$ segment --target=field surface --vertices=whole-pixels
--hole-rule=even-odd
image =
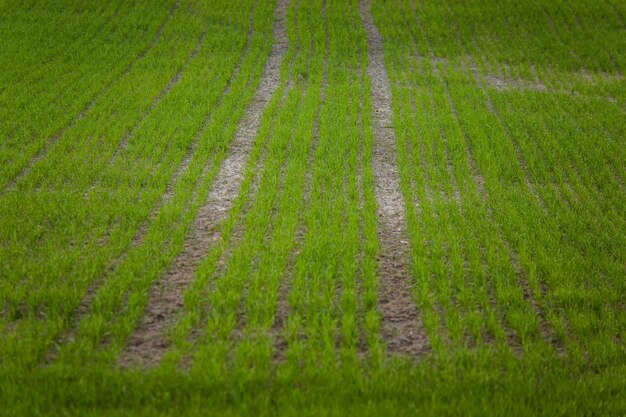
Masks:
[[[248,415],[626,416],[626,3],[618,0],[141,0],[0,0],[0,416]]]

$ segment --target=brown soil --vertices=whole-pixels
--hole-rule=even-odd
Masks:
[[[145,239],[150,224],[157,216],[162,207],[172,199],[174,192],[175,186],[181,179],[188,169],[191,160],[197,149],[198,142],[210,124],[212,112],[209,112],[205,117],[200,127],[196,132],[189,147],[182,161],[178,166],[175,172],[169,180],[164,193],[158,203],[154,205],[147,219],[142,223],[133,239],[132,246],[135,247],[140,245]],[[183,66],[154,101],[149,111],[144,116],[145,120],[151,111],[179,80],[188,64],[193,60],[198,53],[207,34],[206,29],[200,37],[194,49]],[[238,74],[240,61],[235,68],[229,81],[217,100],[215,107],[218,107],[223,97],[227,95],[230,88],[230,83]],[[124,139],[116,152],[123,151],[127,146],[128,140],[139,126],[139,123]],[[202,173],[199,183],[204,179],[211,164],[208,163]],[[247,53],[247,49],[242,55],[242,59]],[[117,155],[113,154],[112,160]]]
[[[491,86],[499,91],[516,90],[541,91],[547,91],[547,87],[543,84],[541,82],[522,79],[516,79],[511,77],[491,74],[489,74],[485,77],[485,81]]]
[[[378,203],[380,255],[379,262],[380,288],[379,286],[380,308],[382,315],[382,331],[389,352],[419,356],[429,351],[430,347],[412,295],[408,237],[405,221],[405,211],[396,162],[396,138],[392,126],[392,117],[390,84],[384,65],[381,35],[374,23],[370,10],[370,1],[361,1],[359,11],[367,33],[369,52],[368,74],[371,79],[374,111],[374,133],[376,141],[373,157],[373,167],[376,180],[376,195]]]
[[[149,304],[143,320],[129,339],[125,349],[120,356],[120,362],[123,366],[146,365],[156,365],[169,345],[166,332],[182,308],[184,291],[193,278],[196,268],[208,251],[209,247],[220,239],[217,225],[224,220],[236,197],[244,178],[244,167],[258,130],[264,109],[280,83],[280,65],[287,49],[286,22],[287,0],[279,0],[275,13],[274,34],[275,41],[267,61],[266,66],[253,102],[249,108],[231,145],[229,154],[224,161],[218,175],[213,184],[206,203],[201,208],[187,238],[182,252],[158,283],[154,285],[151,291]]]

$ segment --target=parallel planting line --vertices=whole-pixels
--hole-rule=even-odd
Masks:
[[[272,126],[281,125],[277,115],[278,110],[287,99],[288,94],[293,88],[293,82],[282,80],[271,99],[264,104],[263,115],[255,136],[255,143],[249,154],[246,164],[243,169],[244,175],[239,191],[227,215],[216,227],[219,238],[197,266],[193,280],[185,291],[185,313],[170,330],[171,339],[175,346],[163,357],[163,361],[169,365],[179,363],[189,364],[192,360],[193,352],[192,348],[206,333],[203,328],[206,324],[210,311],[207,307],[206,297],[216,290],[217,283],[213,278],[222,276],[232,255],[233,248],[241,244],[247,231],[247,226],[243,220],[250,212],[259,192],[260,173],[265,165],[269,150],[268,139]],[[259,88],[255,88],[255,96],[258,92]]]
[[[232,82],[237,76],[239,71],[240,65],[247,53],[247,48],[242,55],[231,76],[228,82],[221,93],[212,105],[211,109],[196,132],[183,159],[176,169],[174,173],[168,181],[165,192],[152,208],[146,220],[142,223],[132,241],[133,246],[139,246],[145,239],[150,224],[157,216],[162,207],[170,201],[173,195],[175,187],[188,169],[192,158],[196,153],[199,141],[208,128],[215,110],[218,108],[225,96],[229,93]],[[207,34],[208,27],[201,36],[186,65],[197,55]],[[172,79],[167,88],[171,88],[180,78],[184,70],[184,66]],[[128,139],[132,138],[132,133],[125,138],[126,142],[119,145],[122,152],[128,145]],[[208,172],[205,168],[199,181],[200,184]],[[208,162],[207,168],[211,166],[211,162]],[[155,167],[156,168],[163,162],[159,162]]]
[[[246,105],[237,106],[251,101],[262,73],[266,58],[269,54],[269,46],[263,46],[271,35],[272,8],[266,6],[262,12],[260,36],[254,36],[255,54],[246,57],[237,81],[232,86],[228,97],[222,98],[222,105],[211,114],[212,120],[199,142],[198,149],[183,176],[177,183],[172,200],[163,205],[150,227],[141,245],[130,248],[123,261],[98,292],[88,316],[81,320],[81,347],[76,343],[63,349],[61,362],[74,360],[78,356],[72,351],[78,349],[90,349],[93,356],[109,362],[118,361],[118,356],[135,328],[140,322],[149,303],[150,289],[182,250],[187,232],[192,226],[199,208],[206,201],[210,186],[219,170],[220,162],[226,157],[228,144],[235,135],[238,123],[246,112]],[[212,78],[205,76],[192,97],[200,98],[210,92],[210,103],[214,103],[227,84],[245,47],[246,32],[241,31],[240,36],[230,38],[238,44],[229,57],[228,71],[224,72],[218,84],[211,88]],[[197,122],[167,142],[174,142],[177,138],[188,149],[209,112],[203,107],[195,112]],[[181,165],[183,155],[179,153],[173,166],[166,168],[163,183],[172,179],[177,167]],[[207,62],[200,66],[195,65],[196,75],[202,77],[202,68],[221,64],[212,60],[212,55],[203,55]],[[238,28],[250,28],[250,14],[246,12],[236,17],[239,22]],[[92,323],[107,320],[110,325],[106,340],[102,342],[105,336],[101,331],[102,327],[94,327]],[[182,108],[182,115],[192,107],[189,100]],[[157,194],[162,195],[164,187],[160,187]],[[193,87],[188,79],[184,86]],[[129,152],[136,149],[129,143]],[[146,135],[143,140],[150,140],[150,136]],[[179,100],[185,100],[179,93]],[[155,195],[152,204],[159,196]],[[224,120],[226,125],[218,122]]]
[[[45,142],[42,147],[18,173],[10,180],[1,195],[14,189],[18,182],[25,178],[36,164],[44,158],[51,146],[58,142],[65,134],[65,133],[88,113],[98,100],[108,92],[112,86],[129,74],[138,61],[142,60],[151,49],[156,45],[169,22],[170,22],[179,6],[180,1],[177,2],[170,11],[167,17],[161,25],[149,45],[140,52],[127,66],[120,74],[112,79],[84,106],[82,110],[71,119],[69,123]]]
[[[484,178],[479,173],[476,162],[474,159],[470,141],[466,131],[463,129],[455,101],[450,91],[450,87],[448,79],[441,74],[436,63],[435,66],[434,74],[442,85],[448,103],[450,107],[451,116],[455,123],[460,129],[464,139],[469,166],[476,185],[481,194],[482,200],[485,205],[490,216],[493,215],[491,208],[488,202],[489,198],[484,187]],[[507,325],[506,320],[502,320],[501,325],[506,333],[510,347],[515,350],[520,345],[519,338],[515,331]],[[433,46],[431,41],[423,28],[415,10],[413,10],[414,18],[424,39],[432,60],[436,58]],[[498,302],[495,289],[490,278],[486,282],[488,290],[490,304],[495,310]],[[496,226],[498,236],[502,242],[508,253],[511,246],[501,233],[500,229]],[[446,60],[440,60],[442,67],[448,72],[448,65]],[[489,110],[493,113],[491,102],[487,100],[486,103]],[[516,265],[516,260],[513,254],[511,254],[512,263]],[[477,228],[474,233],[478,236],[482,231]],[[523,276],[517,275],[519,281],[523,281]],[[533,188],[528,188],[532,194]],[[516,269],[517,273],[522,269]],[[519,159],[519,154],[515,156]]]
[[[128,141],[142,125],[144,121],[148,118],[154,109],[177,83],[182,77],[184,70],[195,57],[204,41],[208,30],[205,30],[200,36],[194,49],[187,60],[158,95],[154,99],[150,107],[142,116],[132,129],[123,137],[118,147],[117,147],[109,160],[109,164],[113,164],[114,161],[119,152],[126,147]],[[95,280],[91,283],[74,315],[78,319],[87,314],[99,287],[100,287],[104,278]],[[133,240],[132,245],[137,246],[143,239],[148,227],[147,222],[140,226]],[[125,258],[126,252],[124,252],[109,266],[109,270],[115,269]],[[68,341],[75,337],[74,333],[76,329],[72,329],[61,338],[62,341]]]
[[[530,280],[528,271],[524,267],[521,262],[520,257],[517,251],[505,237],[501,226],[497,226],[497,235],[504,245],[510,256],[510,260],[525,301],[529,304],[533,312],[537,316],[538,322],[538,330],[543,340],[550,344],[558,352],[563,348],[559,343],[553,329],[549,325],[543,299],[546,294],[545,283],[534,283]],[[472,75],[477,87],[482,94],[486,101],[487,107],[492,115],[497,119],[504,132],[508,135],[515,144],[515,140],[513,134],[501,115],[496,108],[482,76],[479,71],[479,65],[472,56],[468,64],[468,68]],[[543,214],[548,214],[548,209],[546,203],[530,181],[530,174],[524,162],[521,166],[523,170],[525,183],[529,193],[536,201]],[[488,60],[483,54],[481,57],[482,61],[488,65]],[[537,294],[533,289],[536,284],[539,290]],[[536,85],[543,85],[542,81],[537,81]],[[481,46],[477,44],[477,49],[481,51]]]
[[[476,161],[473,158],[473,153],[471,149],[471,142],[468,137],[460,122],[460,117],[457,111],[455,102],[450,92],[447,80],[439,74],[437,75],[444,87],[446,98],[450,107],[452,117],[455,122],[461,129],[467,148],[467,156],[475,174],[474,179],[479,190],[484,203],[490,216],[492,216],[493,212],[491,207],[488,203],[489,199],[487,191],[484,187],[484,179],[478,170]],[[501,325],[507,336],[508,345],[515,350],[520,344],[518,336],[513,329],[509,327],[504,319]],[[496,289],[494,284],[491,279],[487,279],[487,283],[490,303],[493,309],[496,309],[497,303]],[[510,245],[498,227],[498,236],[506,248],[510,248]],[[525,177],[527,186],[532,187],[527,175]],[[516,261],[513,254],[511,254],[512,264],[515,265]],[[490,102],[487,102],[487,106],[491,112]],[[523,279],[521,275],[517,275],[519,280]],[[528,189],[532,193],[533,187]],[[518,270],[514,267],[515,272],[522,271]],[[527,174],[527,171],[523,170],[523,173]],[[533,196],[538,199],[538,195]],[[520,165],[523,169],[524,165]],[[521,157],[516,154],[518,158]]]
[[[287,1],[279,0],[275,12],[274,35],[274,43],[267,61],[256,95],[251,104],[231,145],[231,149],[222,166],[213,184],[206,202],[199,210],[195,221],[186,239],[184,249],[157,284],[152,287],[148,308],[141,323],[129,339],[125,348],[120,357],[120,362],[125,365],[149,364],[153,365],[158,363],[168,346],[166,331],[173,323],[177,313],[183,306],[183,294],[185,289],[191,282],[198,266],[212,245],[221,238],[216,226],[223,221],[231,208],[244,179],[243,171],[261,122],[261,117],[270,99],[280,84],[280,68],[283,57],[287,49],[285,16]]]
[[[372,81],[372,94],[374,110],[373,117],[374,133],[376,141],[373,157],[373,165],[376,184],[376,193],[378,204],[380,253],[379,264],[380,288],[380,307],[382,315],[382,330],[389,352],[419,355],[426,353],[429,348],[426,334],[417,313],[417,307],[413,300],[409,259],[409,239],[404,219],[405,211],[396,162],[396,138],[392,126],[392,118],[390,84],[384,65],[381,35],[373,21],[370,1],[366,0],[359,3],[359,12],[367,33],[368,47],[368,74]]]
[[[100,10],[102,21],[96,25],[94,29],[86,36],[73,46],[66,45],[61,49],[65,51],[65,55],[61,54],[57,51],[50,55],[55,58],[51,58],[39,64],[37,70],[26,74],[25,71],[19,71],[21,76],[19,80],[20,84],[29,86],[28,90],[22,90],[22,92],[26,92],[31,104],[45,94],[43,93],[52,87],[46,84],[51,71],[61,60],[66,59],[70,56],[77,50],[81,50],[81,56],[91,56],[97,49],[101,45],[97,42],[103,34],[113,32],[111,25],[112,17],[120,14],[120,5],[118,4],[110,10],[108,6]],[[46,102],[45,105],[52,106],[65,95],[72,84],[63,79],[59,81],[64,84],[60,92]],[[29,114],[25,110],[20,113],[21,118],[13,121],[18,122],[8,134],[7,137],[13,137],[17,130],[21,121],[28,120]],[[21,108],[24,102],[19,100],[15,104],[16,108]],[[80,72],[77,79],[82,79],[85,74]],[[58,86],[55,82],[54,87]]]
[[[284,276],[280,283],[277,299],[274,323],[270,331],[274,339],[274,361],[278,363],[285,360],[288,344],[286,330],[291,308],[289,298],[292,288],[293,276],[296,270],[296,263],[302,251],[309,231],[304,222],[304,211],[298,214],[298,225],[294,237],[295,243],[285,267]],[[319,147],[320,131],[320,120],[322,109],[326,101],[326,91],[328,87],[328,26],[325,21],[325,33],[324,58],[319,103],[313,123],[313,135],[306,161],[307,168],[302,199],[304,207],[309,207],[311,200],[311,195],[313,187],[313,171],[315,156]],[[322,15],[326,15],[326,1],[322,5]]]
[[[143,123],[150,115],[155,108],[171,90],[181,79],[185,70],[193,59],[197,56],[207,34],[207,29],[201,34],[196,45],[186,61],[173,77],[168,82],[164,89],[155,97],[148,110],[143,114],[141,118],[132,129],[125,134],[118,146],[114,151],[108,163],[112,165],[116,157],[128,147],[128,143]]]

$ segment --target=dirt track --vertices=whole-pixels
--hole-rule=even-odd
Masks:
[[[409,262],[409,243],[405,220],[405,209],[396,162],[396,138],[392,125],[392,117],[390,83],[385,69],[381,36],[373,21],[369,1],[361,1],[359,11],[367,33],[368,45],[368,74],[372,82],[373,114],[375,145],[373,156],[373,166],[376,183],[376,194],[378,205],[379,228],[378,235],[380,246],[379,265],[380,287],[379,285],[380,310],[382,314],[382,331],[389,352],[418,356],[423,354],[430,349],[412,294],[412,279]]]
[[[158,283],[152,287],[149,304],[145,315],[138,327],[128,340],[126,347],[120,357],[120,363],[124,366],[145,365],[149,366],[158,363],[169,345],[165,332],[173,323],[183,304],[183,294],[186,287],[191,283],[197,267],[212,245],[221,238],[216,226],[225,219],[238,193],[244,178],[243,171],[260,125],[262,115],[268,102],[280,84],[280,67],[287,48],[286,19],[287,0],[280,0],[277,5],[274,27],[274,43],[269,56],[258,88],[252,103],[245,114],[240,127],[230,146],[230,152],[222,164],[205,204],[201,207],[187,238],[182,252]]]

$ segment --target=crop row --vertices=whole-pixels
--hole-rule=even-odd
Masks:
[[[532,356],[566,352],[575,363],[583,363],[586,356],[605,363],[621,353],[618,341],[624,320],[619,301],[623,288],[624,243],[621,231],[624,227],[623,150],[620,146],[622,110],[618,91],[622,86],[618,48],[604,32],[615,33],[621,30],[616,20],[601,20],[604,26],[591,36],[577,25],[575,16],[585,2],[554,8],[541,2],[468,4],[454,2],[413,4],[407,1],[396,7],[379,3],[375,14],[386,42],[387,63],[394,92],[395,129],[398,133],[399,165],[412,240],[417,299],[436,352],[458,347],[489,345],[494,338],[505,352],[510,349]],[[600,10],[592,10],[591,19],[614,14],[607,4]],[[604,54],[592,58],[581,53],[590,50],[589,41]],[[536,52],[540,45],[549,45],[545,55]],[[584,70],[592,74],[587,78],[573,75]]]
[[[187,228],[221,158],[259,78],[269,46],[268,37],[271,30],[271,5],[259,5],[249,2],[238,7],[226,4],[208,8],[198,5],[180,5],[158,40],[148,52],[95,103],[91,109],[60,138],[15,188],[3,196],[3,272],[2,295],[4,324],[16,321],[3,339],[3,358],[11,362],[17,354],[27,364],[38,360],[67,329],[77,325],[74,343],[66,344],[65,349],[90,350],[113,331],[102,324],[119,323],[120,332],[130,332],[137,314],[141,315],[141,299],[125,293],[130,287],[142,294],[141,284],[150,285],[152,278],[180,248]],[[84,297],[93,298],[87,315],[74,324],[74,316]],[[161,202],[169,183],[174,192],[171,198]],[[16,216],[25,211],[28,216]]]
[[[585,371],[623,362],[626,225],[626,154],[624,144],[624,6],[612,1],[443,1],[379,0],[368,2],[321,0],[214,2],[170,1],[156,7],[143,2],[55,2],[40,0],[5,11],[0,39],[26,38],[24,45],[10,41],[0,61],[0,146],[0,362],[3,369],[30,370],[42,365],[52,372],[122,364],[145,320],[160,320],[157,351],[144,352],[166,372],[184,367],[203,381],[288,381],[322,375],[360,381],[365,371],[454,374],[457,368],[479,375],[496,362],[535,372],[564,363]],[[233,144],[249,114],[262,113],[242,149]],[[281,73],[269,92],[263,80],[269,70]],[[218,181],[226,181],[232,169],[232,186],[220,188]],[[159,317],[157,302],[171,302]],[[182,262],[179,282],[170,276]],[[172,292],[157,301],[155,289]],[[60,27],[50,36],[46,24]],[[271,48],[279,43],[280,60]]]

